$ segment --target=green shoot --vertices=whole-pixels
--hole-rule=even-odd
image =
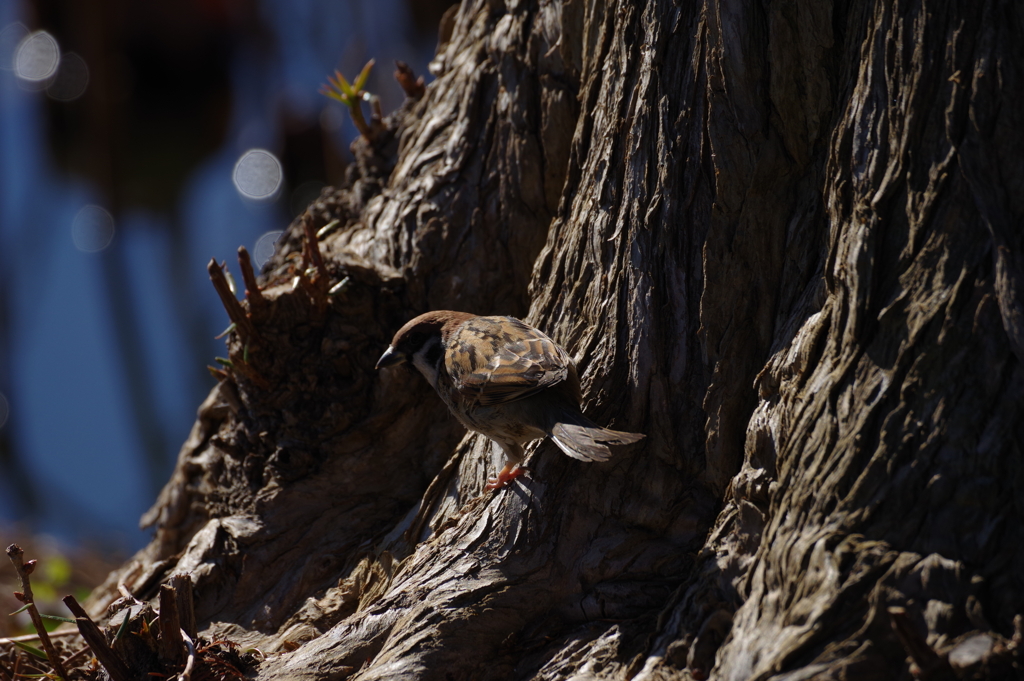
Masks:
[[[238,324],[232,322],[225,330],[215,337],[215,339],[220,339],[236,329]]]
[[[40,613],[40,617],[42,618],[60,622],[65,623],[75,623],[78,621],[76,619],[53,615],[49,615]]]
[[[345,78],[340,72],[336,70],[334,76],[328,76],[328,84],[321,86],[319,92],[324,95],[340,102],[348,107],[354,124],[362,136],[368,140],[372,140],[375,131],[367,123],[363,115],[361,107],[361,101],[368,101],[375,106],[375,117],[380,118],[379,103],[376,97],[362,90],[376,61],[371,59],[351,84]]]
[[[19,641],[11,640],[14,645],[26,652],[34,656],[43,660],[48,660],[46,653],[42,650]]]

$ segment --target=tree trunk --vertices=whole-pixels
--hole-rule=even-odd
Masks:
[[[173,477],[144,521],[157,527],[154,540],[94,595],[93,607],[107,604],[119,580],[146,599],[175,573],[192,574],[201,629],[272,653],[258,672],[265,679],[850,678],[1001,676],[1017,664],[1024,596],[1024,418],[1024,239],[1024,11],[1012,3],[834,2],[621,2],[464,0],[435,62],[438,79],[395,114],[372,144],[360,138],[347,186],[327,192],[288,232],[228,345],[233,365],[203,405]],[[578,362],[589,417],[648,438],[603,464],[571,461],[547,440],[531,449],[528,476],[494,494],[482,487],[503,461],[497,445],[464,431],[415,372],[372,370],[393,332],[414,313],[443,308],[521,315],[560,342]],[[341,224],[319,242],[326,263],[314,273],[304,234],[336,219]]]

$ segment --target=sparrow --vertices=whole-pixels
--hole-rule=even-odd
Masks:
[[[511,316],[481,316],[455,311],[432,311],[414,318],[397,331],[391,343],[375,365],[377,369],[408,363],[423,375],[459,421],[469,429],[487,436],[503,448],[507,462],[496,478],[488,478],[487,489],[499,489],[522,474],[523,444],[549,435],[566,455],[584,461],[605,461],[612,455],[609,445],[628,445],[646,436],[602,428],[581,414],[582,394],[576,367],[567,352],[541,331]]]

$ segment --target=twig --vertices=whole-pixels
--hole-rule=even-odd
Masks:
[[[208,264],[208,272],[214,287],[229,317],[237,326],[238,330],[243,331],[248,338],[260,338],[252,322],[242,308],[239,302],[232,293],[221,266],[217,264],[214,258]]]
[[[379,97],[369,93],[364,94],[364,99],[370,103],[372,111],[371,118],[371,123],[375,130],[384,130],[383,120],[384,116],[382,110]]]
[[[178,677],[178,681],[190,681],[192,671],[195,659],[196,651],[195,645],[193,641],[183,629],[179,631],[188,650],[188,656],[184,670]]]
[[[65,662],[66,667],[73,668],[73,662],[77,661],[77,659],[87,654],[88,653],[92,652],[90,647],[86,646],[66,659]],[[80,634],[78,630],[70,632],[76,635]]]
[[[403,61],[395,60],[396,69],[393,75],[402,88],[408,98],[419,99],[425,92],[424,78],[421,76],[417,79],[411,67]]]
[[[137,603],[138,601],[127,587],[123,581],[119,581],[117,585],[118,591],[122,597],[131,601]]]
[[[374,130],[367,124],[358,102],[354,107],[350,108],[350,112],[353,123],[363,137],[372,143],[374,136]]]
[[[259,287],[251,260],[250,255],[243,245],[238,248],[238,258],[246,290],[246,296],[249,301],[251,310],[255,311],[265,306],[266,302]]]
[[[65,604],[75,617],[80,633],[97,659],[114,681],[132,681],[133,677],[126,664],[109,646],[103,633],[73,596],[69,595],[62,599]]]
[[[26,642],[36,640],[40,638],[38,634],[27,634],[19,636],[6,638],[0,638],[0,644],[7,643]],[[48,635],[52,638],[76,635],[80,633],[76,630],[69,629],[60,631],[48,632]]]
[[[259,340],[260,336],[250,318],[232,292],[221,266],[213,258],[208,265],[208,272],[215,289],[236,329],[243,339]],[[269,382],[246,361],[248,357],[244,359],[235,359],[231,366],[262,389],[269,389]],[[215,377],[221,378],[214,371]]]
[[[15,597],[20,601],[28,605],[28,611],[48,659],[56,674],[62,679],[67,679],[67,673],[46,631],[39,613],[34,603],[29,576],[36,566],[36,560],[32,560],[27,563],[23,562],[24,551],[15,543],[7,547],[6,552],[18,573],[21,582],[22,592],[15,592]]]
[[[321,255],[316,231],[313,227],[313,218],[307,209],[303,216],[303,225],[306,238],[305,246],[307,263],[313,265],[321,276],[323,275],[323,260]]]
[[[299,271],[297,279],[312,300],[315,314],[314,319],[322,320],[328,304],[327,290],[329,286],[329,281],[320,249],[317,233],[313,226],[313,218],[308,209],[303,218],[303,225],[306,239],[304,253],[304,260],[307,265],[313,265],[312,270]]]

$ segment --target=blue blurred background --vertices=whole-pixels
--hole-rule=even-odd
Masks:
[[[385,114],[401,104],[403,93],[391,75],[399,58],[430,80],[425,70],[436,46],[438,22],[452,0],[50,0],[0,0],[0,524],[16,522],[72,543],[94,542],[131,551],[149,538],[136,524],[168,477],[200,403],[214,383],[205,367],[224,347],[215,337],[228,323],[205,271],[210,258],[228,262],[238,280],[235,250],[245,244],[259,265],[268,257],[278,232],[326,185],[340,182],[356,132],[341,105],[316,93],[335,68],[351,79],[371,57],[378,63],[365,89],[379,95]]]

